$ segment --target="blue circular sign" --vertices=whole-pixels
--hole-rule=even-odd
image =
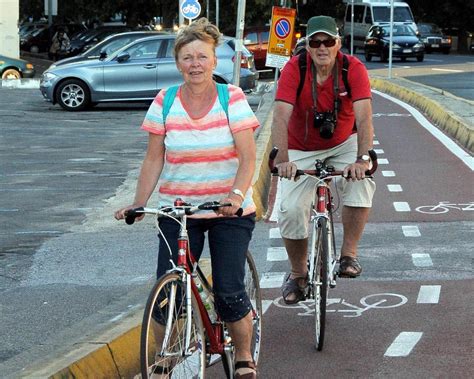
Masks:
[[[275,33],[279,38],[284,39],[289,36],[291,29],[291,25],[289,21],[285,18],[280,18],[276,23],[274,29]]]
[[[185,0],[181,5],[181,12],[185,18],[187,18],[191,20],[197,18],[201,12],[201,7],[200,3],[196,0]]]

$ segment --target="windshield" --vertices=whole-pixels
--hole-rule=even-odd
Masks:
[[[394,17],[393,22],[414,22],[413,17],[409,8],[407,7],[394,7]],[[390,22],[390,6],[374,6],[373,9],[374,17],[374,21],[379,22]]]
[[[421,24],[420,23],[419,28],[420,33],[425,34],[433,33],[434,34],[440,34],[441,32],[440,28],[436,25],[432,24]]]
[[[416,35],[412,28],[406,25],[394,25],[393,28],[393,35],[396,36],[414,36]],[[383,27],[382,28],[382,35],[387,36],[391,35],[390,34],[390,28],[389,26],[385,26]]]

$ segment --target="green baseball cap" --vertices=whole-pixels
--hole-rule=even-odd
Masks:
[[[327,16],[314,16],[309,19],[307,25],[307,36],[308,38],[317,33],[324,33],[329,35],[333,37],[338,37],[338,29],[334,18]]]

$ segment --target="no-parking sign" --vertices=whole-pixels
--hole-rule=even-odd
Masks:
[[[270,67],[277,67],[281,68],[289,58],[291,54],[293,40],[295,16],[296,16],[296,9],[277,7],[272,7],[272,22],[267,53],[266,65]]]

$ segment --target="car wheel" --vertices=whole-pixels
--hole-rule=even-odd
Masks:
[[[85,83],[79,80],[75,79],[70,79],[61,83],[58,87],[56,91],[56,99],[62,108],[68,111],[81,111],[89,107],[91,102],[90,97],[90,93],[89,89]]]
[[[34,45],[30,47],[30,52],[33,53],[39,53],[39,47]]]
[[[365,59],[368,63],[369,62],[372,60],[372,57],[369,53],[365,52]]]
[[[4,80],[11,79],[21,79],[21,74],[18,70],[11,68],[7,69],[2,73],[2,79],[6,79]]]
[[[424,55],[418,55],[420,56],[416,56],[418,57],[416,58],[418,62],[422,62],[424,59]]]
[[[380,54],[380,58],[381,62],[388,62],[388,54],[382,49]]]

